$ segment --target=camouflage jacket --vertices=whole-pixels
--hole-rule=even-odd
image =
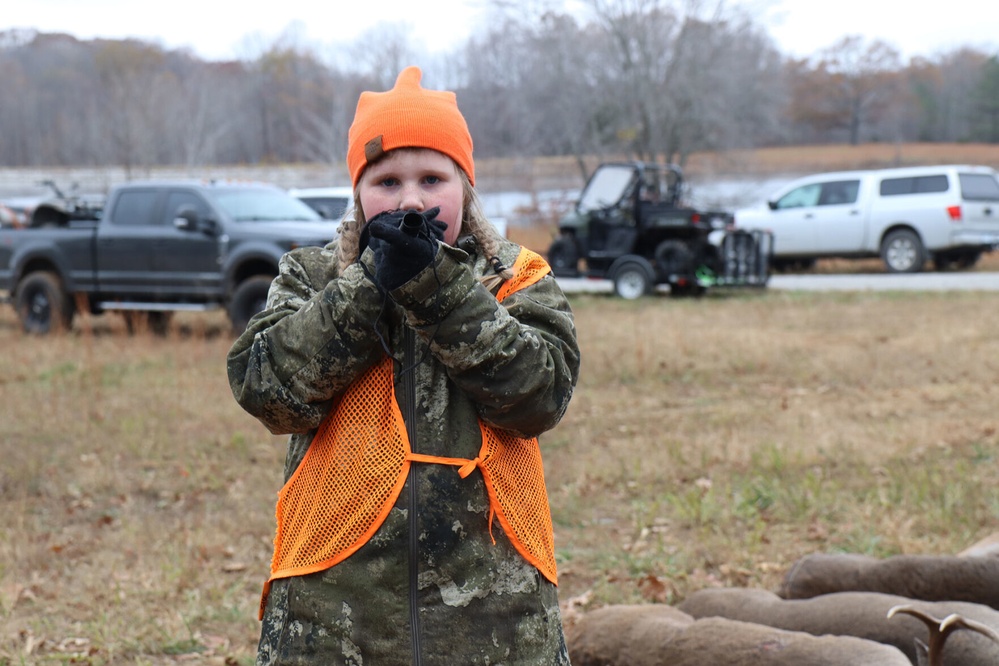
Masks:
[[[339,275],[335,243],[323,248],[303,248],[285,255],[264,309],[235,342],[228,357],[229,378],[235,399],[273,433],[291,433],[285,469],[286,480],[298,466],[333,400],[389,350],[396,362],[397,395],[415,453],[474,459],[481,444],[477,418],[529,438],[556,426],[566,408],[578,375],[579,357],[572,314],[563,293],[551,275],[499,302],[477,279],[492,272],[470,236],[451,247],[443,245],[431,265],[386,298],[366,274],[375,272],[370,251]],[[414,464],[400,497],[378,532],[349,559],[323,572],[275,582],[264,617],[258,663],[393,664],[567,664],[555,589],[511,545],[496,522],[490,533],[488,498],[479,472],[461,480],[452,466]],[[512,266],[520,247],[505,241],[499,259]]]

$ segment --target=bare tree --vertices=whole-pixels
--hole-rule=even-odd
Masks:
[[[454,89],[474,135],[477,156],[518,158],[545,155],[574,155],[584,177],[596,158],[624,153],[643,159],[683,163],[692,152],[777,143],[882,140],[994,140],[997,111],[995,57],[966,48],[901,65],[893,48],[848,37],[807,60],[784,59],[742,3],[733,10],[720,0],[584,0],[585,13],[567,13],[561,0],[485,0],[494,10],[486,29],[452,51],[413,42],[407,25],[386,23],[361,36],[351,49],[320,55],[294,24],[272,43],[259,38],[251,55],[228,62],[203,62],[192,54],[134,40],[78,40],[70,35],[17,31],[0,31],[0,77],[4,82],[4,102],[0,106],[0,165],[123,165],[131,174],[157,164],[296,162],[343,163],[347,132],[360,91],[389,89],[403,66],[418,63],[424,70],[424,87]]]
[[[941,118],[943,134],[938,140],[957,141],[966,141],[971,139],[973,133],[972,120],[974,116],[975,92],[981,82],[982,73],[989,56],[984,53],[969,49],[958,49],[939,58],[940,78],[940,85],[937,99],[941,110]]]
[[[538,21],[536,30],[530,35],[529,52],[534,55],[532,66],[525,79],[526,97],[534,113],[525,123],[529,150],[546,155],[568,154],[575,156],[582,175],[588,176],[585,157],[606,154],[616,143],[616,134],[607,130],[614,126],[606,121],[610,116],[608,98],[599,88],[597,76],[607,48],[607,37],[593,25],[580,26],[569,15],[548,13]]]
[[[211,63],[206,66],[185,67],[180,76],[179,97],[176,101],[181,111],[168,119],[167,132],[175,138],[176,161],[188,167],[207,165],[221,162],[223,145],[230,139],[236,126],[245,121],[246,98],[238,83],[244,72],[240,63]]]
[[[416,59],[418,45],[414,43],[411,37],[412,29],[408,23],[383,21],[362,33],[354,42],[350,49],[355,70],[364,72],[371,78],[374,90],[386,90],[392,87],[400,71],[407,66],[416,63]]]
[[[868,43],[859,36],[848,36],[821,52],[813,81],[826,93],[816,100],[818,104],[813,110],[815,117],[832,126],[842,127],[847,130],[848,141],[855,146],[862,139],[862,130],[882,118],[900,98],[900,58],[896,49],[879,40]]]
[[[25,74],[16,62],[3,60],[0,64],[0,80],[4,80],[5,100],[0,106],[0,164],[14,165],[31,164],[29,143],[32,143],[30,135],[32,124],[28,122],[30,104],[29,98],[35,91],[26,78]]]
[[[742,108],[737,125],[745,131],[753,119],[767,123],[762,104],[772,107],[775,95],[746,95],[747,81],[738,74],[755,75],[751,83],[766,91],[776,90],[771,78],[777,76],[776,53],[769,40],[758,32],[749,18],[719,2],[648,0],[587,0],[597,24],[609,37],[610,49],[606,66],[602,72],[601,86],[619,101],[621,122],[617,132],[637,157],[650,160],[661,159],[682,164],[693,151],[726,147],[738,135],[724,130],[735,118],[731,110]]]
[[[169,113],[170,103],[178,89],[178,82],[171,72],[165,68],[164,55],[159,48],[132,41],[108,42],[95,53],[95,63],[105,102],[103,110],[106,132],[113,146],[117,160],[131,177],[135,168],[146,167],[163,162],[164,147],[170,143],[163,130],[164,120]]]
[[[618,137],[628,144],[631,152],[642,159],[653,159],[660,154],[670,162],[675,154],[676,124],[690,97],[674,83],[680,74],[678,64],[692,45],[683,40],[683,18],[669,4],[659,0],[588,0],[597,24],[608,36],[608,59],[600,74],[600,86],[613,94],[619,102],[621,123],[617,129]]]
[[[973,129],[975,138],[991,143],[999,143],[999,57],[993,56],[982,67],[980,82],[973,95]]]

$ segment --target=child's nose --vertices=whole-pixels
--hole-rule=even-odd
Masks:
[[[408,185],[403,187],[400,193],[400,200],[398,210],[415,210],[422,211],[424,207],[423,202],[423,198],[418,186],[412,185]]]

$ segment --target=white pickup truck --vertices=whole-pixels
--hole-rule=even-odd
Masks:
[[[983,254],[999,245],[999,181],[995,170],[986,166],[946,165],[875,170],[822,173],[795,180],[777,191],[763,206],[735,211],[735,228],[768,230],[774,233],[772,264],[776,270],[810,267],[820,257],[866,258],[880,256],[888,272],[903,273],[921,271],[928,258],[939,271],[955,266],[969,269]]]

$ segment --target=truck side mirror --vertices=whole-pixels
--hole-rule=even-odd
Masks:
[[[174,227],[183,231],[195,231],[198,227],[199,217],[196,211],[192,208],[185,207],[178,210],[174,218],[173,223]]]
[[[206,216],[201,216],[194,208],[188,207],[183,207],[178,210],[173,221],[175,228],[184,231],[189,231],[193,232],[200,231],[209,235],[214,235],[218,229],[218,223],[214,218]]]
[[[767,204],[770,210],[777,210],[777,202],[775,201],[768,201]]]

